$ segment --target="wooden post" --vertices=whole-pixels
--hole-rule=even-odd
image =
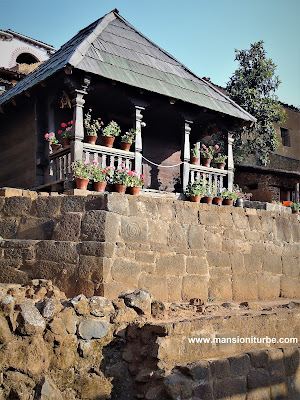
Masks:
[[[299,203],[300,202],[299,197],[299,183],[296,183],[295,188],[295,203]]]
[[[143,117],[142,112],[145,108],[140,106],[135,106],[135,128],[137,132],[136,134],[135,141],[135,170],[140,173],[142,173],[142,139],[141,130],[142,126],[145,126],[145,123],[142,122]]]
[[[82,97],[88,93],[84,90],[74,90],[75,96],[72,101],[73,105],[73,126],[71,146],[71,161],[83,160],[83,141],[84,137],[83,116],[83,108],[86,101]]]
[[[231,191],[233,190],[234,174],[234,169],[233,152],[232,145],[234,141],[233,137],[231,132],[228,132],[228,163],[227,161],[228,169],[228,190]]]
[[[184,192],[189,181],[190,167],[190,135],[191,129],[190,125],[194,122],[187,120],[185,120],[184,131],[184,139],[183,164],[183,190]]]

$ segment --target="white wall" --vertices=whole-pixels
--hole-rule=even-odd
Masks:
[[[38,61],[46,61],[49,57],[46,50],[30,43],[14,37],[13,39],[9,40],[0,37],[0,67],[9,68],[7,69],[14,67],[16,64],[16,59],[20,54],[24,53],[28,53],[32,55],[38,59]]]

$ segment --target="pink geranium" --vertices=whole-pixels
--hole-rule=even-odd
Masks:
[[[49,138],[49,134],[47,132],[45,135],[45,139],[48,140]]]

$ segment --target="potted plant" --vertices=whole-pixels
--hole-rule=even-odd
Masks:
[[[111,121],[103,130],[102,133],[102,144],[107,147],[112,148],[114,141],[115,137],[119,135],[121,131],[119,126],[115,121]]]
[[[90,110],[85,115],[84,122],[84,126],[86,130],[86,135],[87,143],[91,144],[95,144],[98,136],[97,133],[101,128],[103,125],[103,121],[102,123],[101,118],[95,119],[92,121],[91,115],[92,109],[88,109]]]
[[[194,144],[194,146],[191,150],[191,158],[190,163],[194,165],[197,165],[199,161],[199,159],[198,150],[196,146]]]
[[[189,182],[186,188],[186,193],[185,191],[186,196],[190,199],[191,202],[195,202],[199,203],[201,199],[201,197],[205,191],[204,182],[205,181],[201,179],[199,180],[192,182],[194,183]]]
[[[143,185],[145,181],[144,176],[136,171],[130,171],[128,172],[127,185],[129,194],[135,195],[139,195],[140,190]]]
[[[54,132],[49,132],[51,133],[46,133],[44,137],[50,144],[53,152],[58,150],[59,148],[60,150],[61,145],[60,145],[58,140],[56,139],[55,134]]]
[[[216,190],[215,195],[214,193],[213,204],[220,206],[221,204],[222,206],[223,198],[223,190]]]
[[[238,197],[236,193],[234,192],[228,191],[226,188],[222,193],[223,201],[223,205],[230,205],[232,206],[235,201],[236,201]]]
[[[292,203],[292,205],[290,205],[291,209],[292,209],[292,213],[299,214],[300,208],[300,203]]]
[[[220,169],[224,170],[225,166],[226,166],[226,162],[225,161],[227,160],[228,156],[219,154],[214,158],[215,165],[216,164],[218,169]]]
[[[112,177],[112,181],[114,185],[114,188],[116,192],[125,194],[126,189],[128,182],[128,177],[129,177],[128,173],[129,171],[127,167],[126,169],[124,164],[121,164],[119,168],[115,169]]]
[[[120,142],[121,148],[122,150],[129,151],[131,145],[134,141],[135,136],[137,131],[133,129],[131,129],[123,135],[121,137],[121,144]]]
[[[61,123],[61,127],[64,129],[58,131],[58,134],[61,135],[63,148],[65,148],[69,146],[70,145],[71,133],[73,122],[72,120],[67,123]]]
[[[208,183],[205,179],[204,192],[201,202],[209,204],[211,205],[212,203],[213,198],[216,191],[215,183]]]
[[[210,167],[211,161],[212,160],[214,155],[219,148],[220,147],[216,144],[215,146],[208,146],[208,147],[204,144],[202,144],[202,146],[200,150],[201,160],[201,165],[208,167]]]
[[[80,160],[73,162],[71,165],[71,167],[76,184],[76,188],[79,189],[86,190],[88,184],[91,177],[91,167],[89,163]]]
[[[107,181],[110,174],[109,171],[108,167],[101,168],[98,162],[97,161],[93,161],[92,165],[90,166],[90,170],[91,178],[93,182],[93,190],[99,192],[104,192],[106,187]]]

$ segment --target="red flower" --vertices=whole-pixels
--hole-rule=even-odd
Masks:
[[[107,173],[108,172],[104,169],[103,168],[103,173]]]
[[[62,123],[61,126],[62,128],[66,128],[67,126],[67,124],[66,123]]]
[[[62,132],[62,130],[60,130],[59,129],[58,134],[61,134]]]

